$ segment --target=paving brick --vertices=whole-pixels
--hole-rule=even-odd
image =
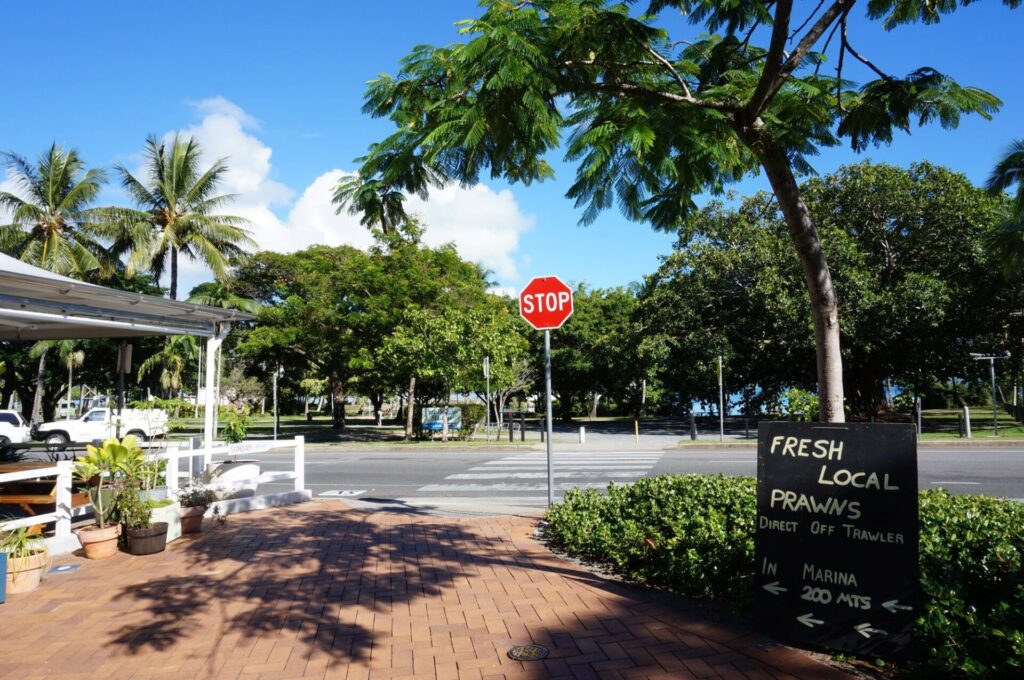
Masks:
[[[215,677],[219,680],[266,678],[478,680],[485,677],[510,679],[723,678],[837,679],[848,677],[792,649],[760,650],[755,643],[764,639],[743,625],[709,621],[681,599],[615,583],[557,558],[533,539],[534,518],[514,517],[456,519],[414,514],[357,511],[337,502],[314,502],[231,517],[226,526],[208,522],[205,533],[175,542],[162,554],[138,558],[120,554],[100,564],[71,556],[55,559],[56,564],[81,564],[80,570],[48,581],[34,593],[12,597],[2,608],[4,635],[0,642],[0,679],[152,678]],[[552,651],[545,661],[521,663],[506,658],[511,645],[541,643]]]

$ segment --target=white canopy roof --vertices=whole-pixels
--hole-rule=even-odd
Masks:
[[[125,337],[163,335],[190,335],[214,337],[219,324],[254,319],[253,315],[243,312],[182,302],[90,284],[49,272],[0,253],[0,340],[39,340],[44,339]]]

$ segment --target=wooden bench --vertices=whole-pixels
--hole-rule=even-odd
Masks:
[[[52,506],[55,510],[57,486],[55,481],[40,480],[36,481],[15,482],[4,485],[5,488],[0,488],[0,505],[15,505],[22,509],[28,516],[33,516],[51,511],[51,508],[46,508],[41,512],[36,511],[42,506]],[[91,503],[89,492],[72,492],[72,508],[82,507]],[[42,533],[43,525],[34,525],[29,530],[30,534],[37,535]],[[48,493],[41,493],[48,488]]]

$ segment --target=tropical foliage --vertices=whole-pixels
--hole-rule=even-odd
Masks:
[[[546,156],[564,142],[568,160],[577,164],[576,180],[566,195],[582,208],[584,224],[616,203],[626,217],[664,229],[677,229],[696,208],[692,197],[707,190],[716,193],[748,174],[763,170],[770,183],[805,275],[814,329],[822,419],[844,420],[838,299],[815,223],[797,185],[796,176],[810,171],[809,157],[845,138],[855,150],[891,141],[896,130],[909,130],[913,119],[955,127],[963,114],[991,115],[1000,106],[997,97],[924,66],[901,77],[885,73],[852,47],[847,31],[853,0],[816,3],[804,16],[796,16],[792,2],[714,2],[707,0],[652,0],[641,14],[634,11],[634,3],[484,0],[482,16],[459,23],[466,42],[443,47],[417,46],[403,61],[397,75],[383,75],[370,82],[363,110],[392,121],[396,129],[362,159],[359,181],[345,180],[335,194],[338,205],[362,213],[365,225],[400,224],[404,210],[400,193],[426,194],[430,187],[453,181],[474,183],[485,173],[528,184],[554,175]],[[868,18],[881,20],[886,29],[910,22],[933,23],[965,2],[922,3],[918,0],[886,0],[868,5]],[[696,36],[678,39],[668,18],[677,11],[699,28]],[[842,72],[847,57],[871,79],[857,89]],[[830,50],[836,57],[836,72],[823,74],[820,68]],[[1020,0],[1003,0],[1015,8]]]
[[[230,258],[241,255],[245,246],[254,245],[245,228],[247,221],[238,217],[216,213],[234,197],[216,193],[228,167],[225,159],[216,160],[206,171],[200,168],[201,148],[196,139],[177,136],[167,143],[152,136],[147,139],[145,154],[145,180],[138,179],[122,165],[115,166],[122,185],[139,209],[114,208],[107,211],[109,218],[115,221],[124,235],[115,246],[122,252],[129,252],[128,270],[149,270],[159,279],[168,267],[170,271],[169,293],[172,300],[177,298],[179,256],[202,261],[220,280],[227,276]]]
[[[54,144],[33,164],[13,152],[3,153],[2,157],[18,188],[16,193],[0,191],[0,208],[11,212],[12,222],[0,227],[0,250],[29,263],[58,274],[83,278],[114,264],[103,242],[114,234],[90,205],[95,200],[106,178],[103,170],[87,168],[75,149],[66,150]]]

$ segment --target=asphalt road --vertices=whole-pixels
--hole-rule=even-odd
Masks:
[[[315,497],[336,497],[362,504],[383,503],[458,510],[497,512],[540,508],[546,504],[547,476],[544,450],[439,452],[434,450],[329,451],[310,448],[306,455],[306,480]],[[644,449],[606,446],[594,451],[576,445],[573,450],[555,451],[555,499],[568,487],[606,488],[608,482],[627,483],[641,477],[675,473],[755,475],[755,451],[731,449]],[[1024,501],[1024,448],[921,448],[918,456],[920,489],[943,487],[954,493],[983,494]],[[291,469],[291,453],[258,454],[263,471]],[[259,492],[279,490],[278,485],[264,485]]]

